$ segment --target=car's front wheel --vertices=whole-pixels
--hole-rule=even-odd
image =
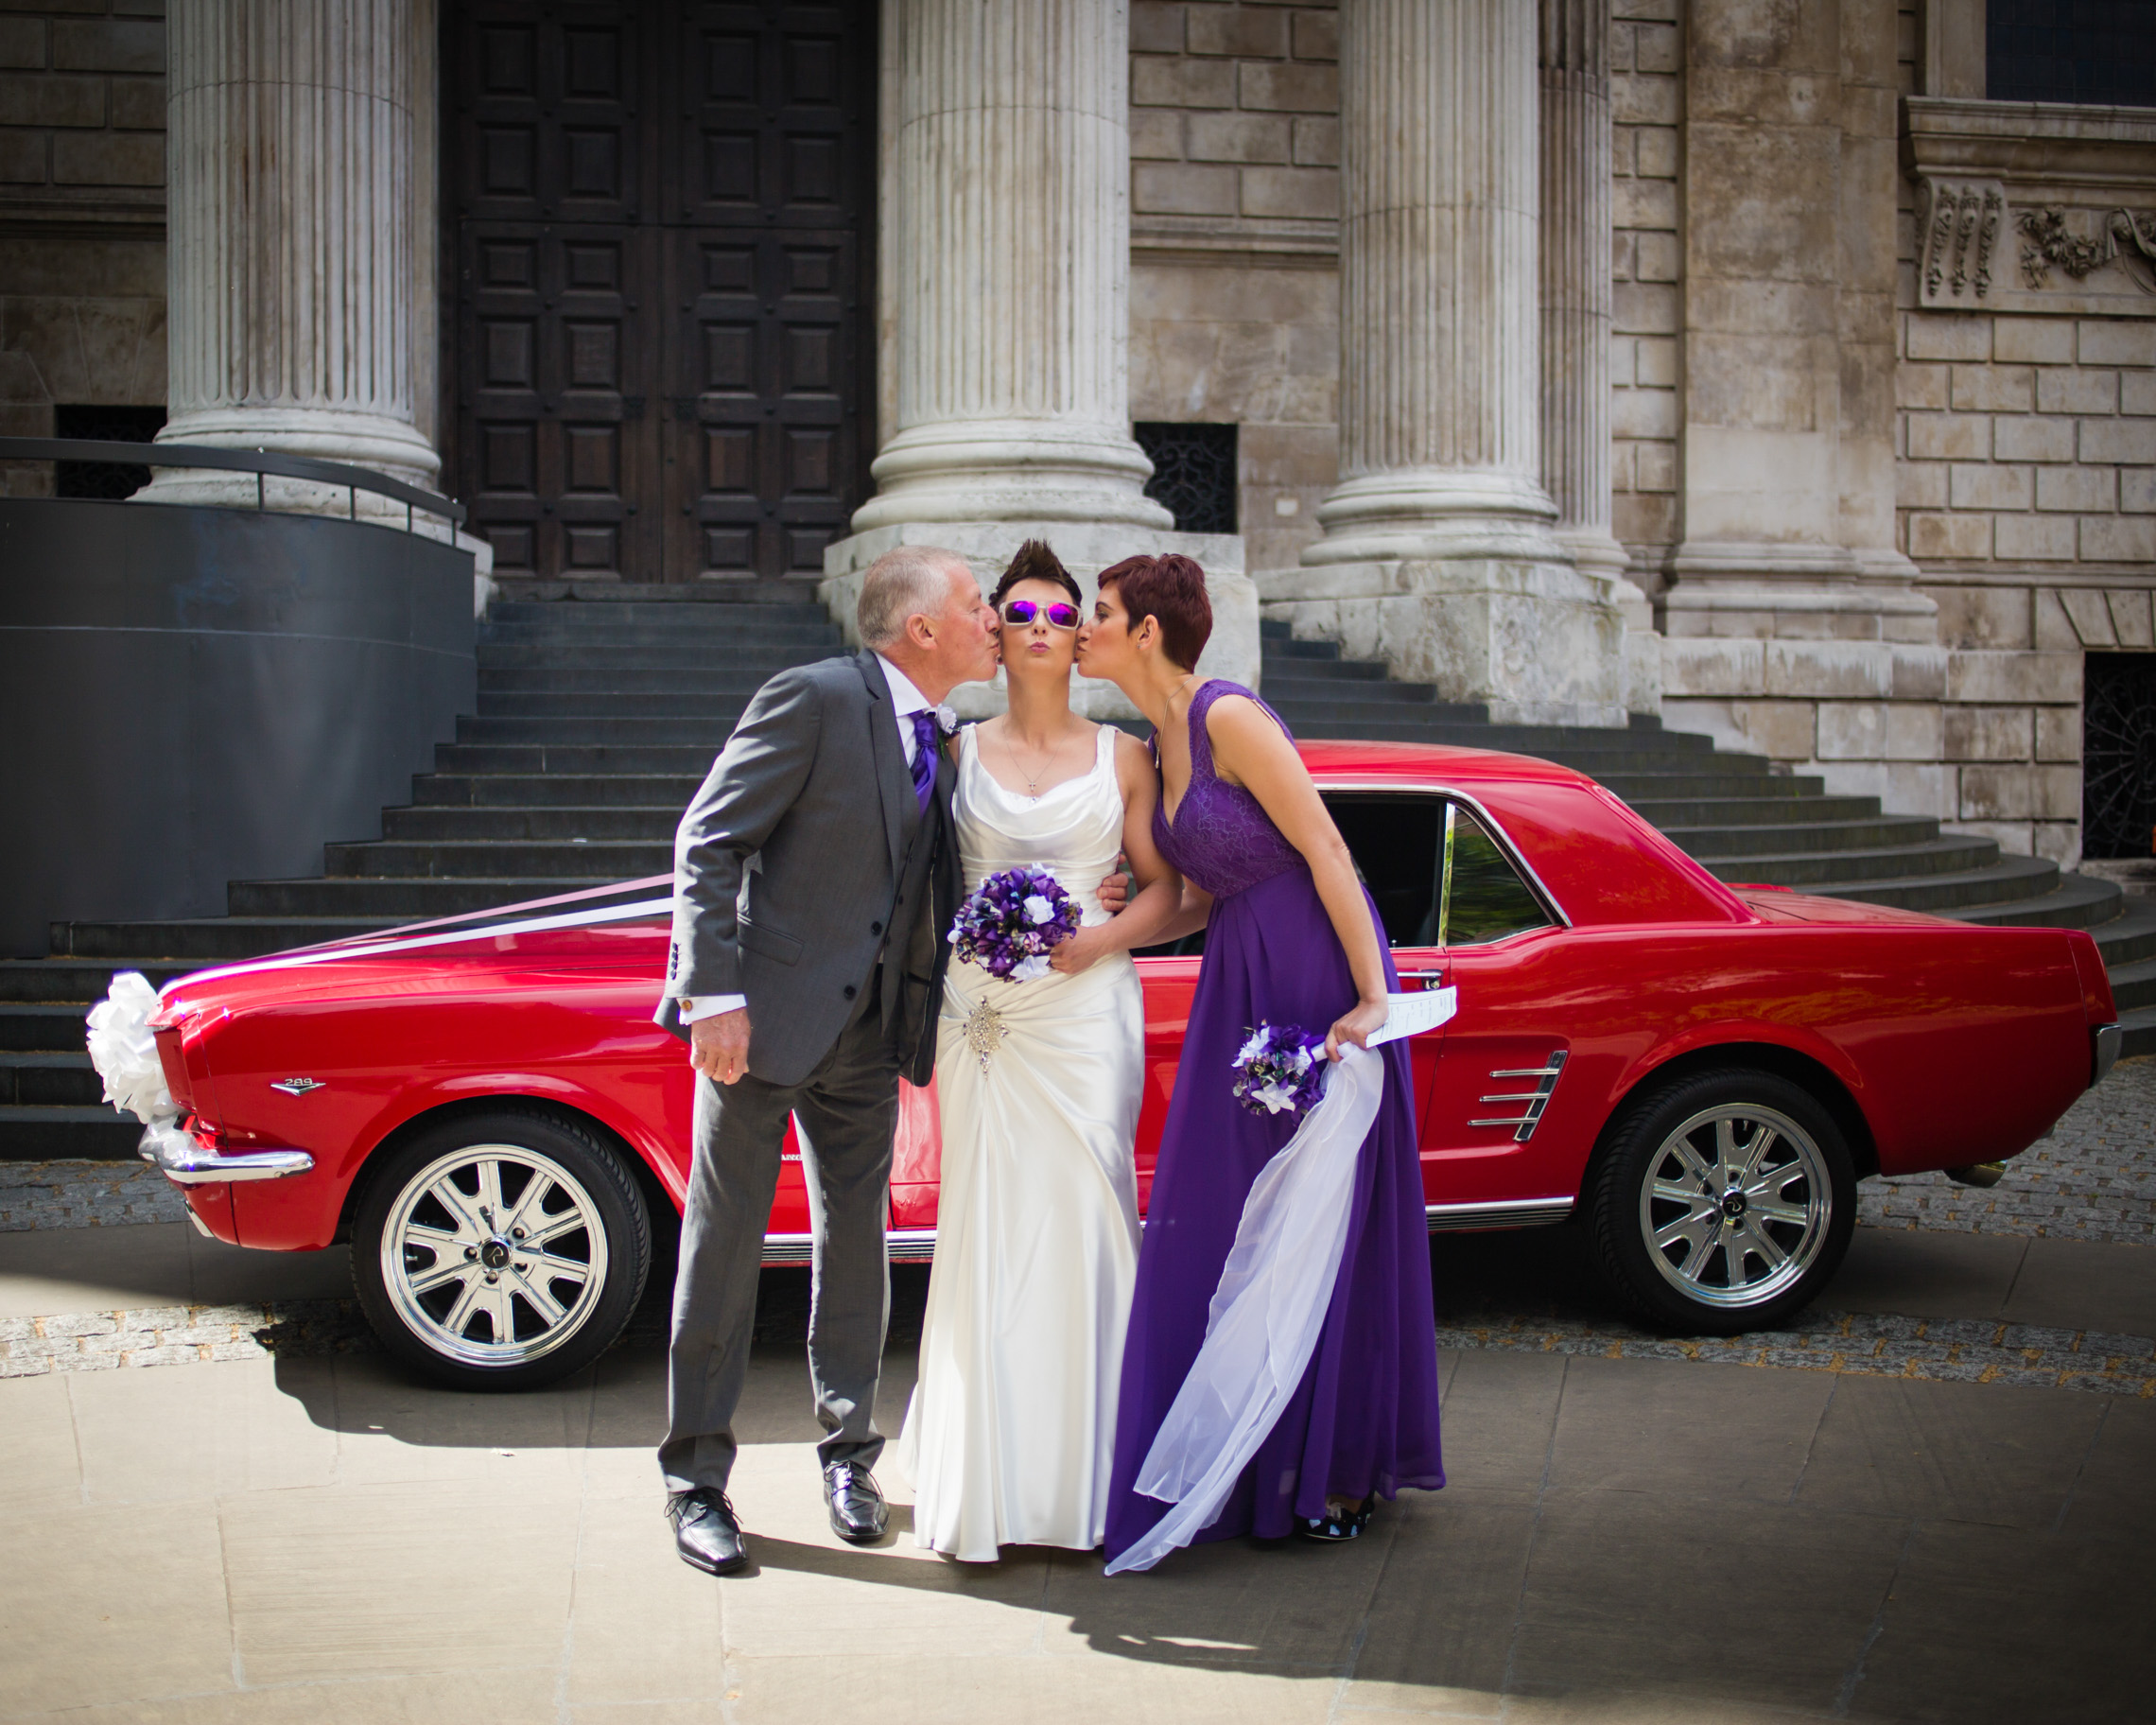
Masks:
[[[417,1133],[374,1172],[356,1217],[351,1256],[356,1295],[384,1347],[409,1365],[460,1388],[511,1389],[533,1386],[572,1373],[598,1357],[619,1335],[641,1294],[652,1258],[651,1223],[642,1194],[621,1161],[593,1135],[564,1120],[537,1113],[507,1110],[459,1117]]]
[[[1827,1110],[1800,1085],[1762,1070],[1726,1070],[1673,1079],[1636,1101],[1613,1129],[1588,1208],[1593,1255],[1610,1291],[1637,1316],[1659,1329],[1690,1333],[1730,1334],[1767,1327],[1815,1298],[1846,1253],[1854,1221],[1855,1183],[1848,1144]]]

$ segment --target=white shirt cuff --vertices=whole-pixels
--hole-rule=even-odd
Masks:
[[[742,993],[715,996],[680,998],[678,1007],[679,1020],[686,1024],[730,1011],[745,1009],[746,998]]]

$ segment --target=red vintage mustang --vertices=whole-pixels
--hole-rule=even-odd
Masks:
[[[1984,1164],[2035,1142],[2117,1055],[2117,1013],[2095,943],[2078,930],[1973,927],[1915,913],[1720,882],[1611,794],[1574,770],[1515,756],[1431,746],[1318,742],[1301,750],[1378,903],[1404,987],[1456,986],[1457,1016],[1410,1044],[1432,1230],[1581,1222],[1610,1290],[1643,1319],[1672,1330],[1729,1333],[1764,1326],[1817,1295],[1850,1241],[1858,1177]],[[651,1022],[668,940],[670,882],[662,877],[203,971],[167,984],[151,1026],[181,1122],[147,1131],[144,1153],[181,1185],[199,1227],[243,1246],[306,1251],[349,1239],[359,1300],[388,1348],[415,1365],[466,1385],[524,1386],[581,1368],[618,1335],[648,1276],[654,1216],[670,1227],[686,1188],[692,1095],[683,1045]],[[1188,955],[1141,957],[1149,1072],[1136,1157],[1143,1202],[1199,964]],[[921,1260],[933,1248],[939,1142],[932,1090],[906,1093],[889,1221],[894,1257]],[[805,1263],[811,1245],[806,1194],[791,1148],[767,1234],[766,1263]]]

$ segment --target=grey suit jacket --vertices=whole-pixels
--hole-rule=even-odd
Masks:
[[[686,1038],[677,1002],[683,998],[742,993],[751,1019],[748,1071],[767,1082],[790,1086],[805,1079],[835,1043],[882,958],[883,1020],[908,1078],[924,1085],[933,1068],[937,1009],[961,881],[950,811],[955,769],[946,757],[925,816],[912,784],[885,676],[874,653],[864,652],[782,671],[756,694],[678,827],[675,846],[675,897],[667,984],[655,1020]]]

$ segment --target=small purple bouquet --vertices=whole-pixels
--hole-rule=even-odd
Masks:
[[[1080,924],[1081,909],[1050,871],[1022,865],[988,875],[963,904],[950,932],[955,957],[978,965],[999,978],[1023,983],[1050,973],[1049,951],[1075,932]]]
[[[1276,1026],[1264,1022],[1252,1031],[1231,1064],[1237,1075],[1231,1089],[1236,1099],[1253,1113],[1271,1115],[1285,1111],[1300,1116],[1319,1099],[1323,1087],[1325,1037],[1309,1034],[1297,1025]]]

